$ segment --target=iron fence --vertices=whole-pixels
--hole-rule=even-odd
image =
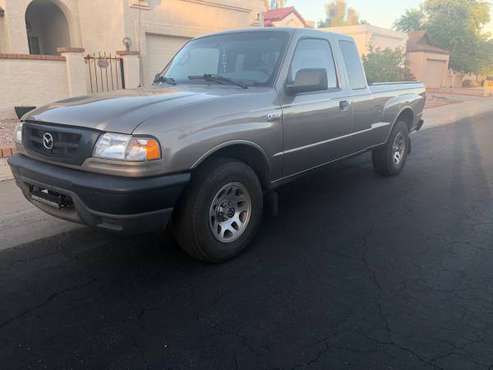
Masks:
[[[116,90],[125,89],[125,83],[123,63],[123,59],[119,57],[104,53],[95,53],[91,55],[88,55],[84,58],[89,70],[89,84],[91,93],[97,93],[108,92]]]

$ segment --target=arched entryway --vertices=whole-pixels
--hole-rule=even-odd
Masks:
[[[53,0],[33,0],[27,8],[25,16],[26,20],[26,25],[30,54],[34,54],[53,55],[57,54],[57,48],[70,46],[70,37],[68,20],[63,11]]]

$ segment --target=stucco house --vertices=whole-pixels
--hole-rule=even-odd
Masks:
[[[413,32],[408,34],[370,25],[356,25],[354,26],[334,27],[323,29],[327,31],[340,33],[352,36],[356,42],[361,56],[368,54],[371,48],[383,50],[387,48],[394,49],[400,49],[406,52],[406,56],[411,72],[416,79],[422,81],[429,88],[438,88],[451,86],[455,85],[448,69],[450,56],[448,51],[436,47],[431,45],[425,32]]]
[[[76,82],[77,74],[86,73],[90,65],[82,59],[86,54],[100,53],[120,58],[134,59],[122,68],[122,75],[133,66],[139,68],[137,84],[150,85],[155,74],[164,68],[170,59],[189,39],[204,34],[239,28],[262,26],[262,14],[266,9],[264,0],[0,0],[0,105],[0,109],[17,104],[41,104],[79,93],[85,89],[81,82]],[[108,66],[106,72],[114,65],[98,61],[96,67]],[[85,84],[90,85],[89,76]],[[116,79],[120,78],[117,70]],[[29,86],[29,91],[22,86]]]
[[[324,28],[320,29],[330,32],[334,32],[351,36],[354,38],[361,56],[366,55],[369,53],[371,46],[375,49],[384,49],[388,48],[393,49],[400,49],[405,50],[408,39],[408,35],[405,33],[392,30],[367,24],[360,25]]]
[[[264,27],[282,27],[305,28],[310,27],[310,23],[305,20],[297,10],[293,7],[286,7],[282,8],[277,8],[271,9],[264,13]]]
[[[446,86],[449,73],[449,62],[450,56],[448,51],[434,46],[430,42],[425,32],[413,32],[409,34],[409,39],[407,45],[407,58],[411,72],[417,79],[425,83],[428,88],[440,88]]]

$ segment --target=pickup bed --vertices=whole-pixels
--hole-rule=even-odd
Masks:
[[[400,173],[410,152],[410,133],[421,128],[425,96],[425,86],[417,82],[368,85],[355,43],[350,37],[313,30],[277,29],[240,30],[201,37],[187,43],[161,73],[157,74],[152,88],[129,91],[111,96],[73,98],[39,108],[25,115],[17,130],[18,153],[8,160],[18,184],[29,201],[53,216],[117,232],[142,232],[162,229],[169,224],[180,246],[193,257],[206,261],[220,262],[238,255],[251,241],[261,223],[265,198],[272,202],[277,187],[315,169],[357,154],[372,151],[375,170],[381,175],[392,176]]]

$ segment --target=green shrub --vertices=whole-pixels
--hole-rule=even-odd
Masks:
[[[415,80],[406,62],[406,54],[400,49],[393,50],[388,48],[382,50],[371,47],[369,53],[363,57],[363,62],[367,77],[369,83],[382,82],[410,81]]]

